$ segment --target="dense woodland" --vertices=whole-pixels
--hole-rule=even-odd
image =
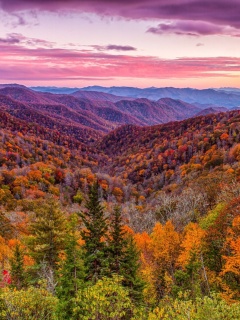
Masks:
[[[150,320],[159,319],[240,319],[240,142],[240,111],[213,114],[149,127],[125,125],[107,134],[91,135],[91,131],[75,130],[72,136],[70,127],[64,132],[52,122],[35,122],[36,112],[32,122],[19,116],[17,107],[11,112],[3,106],[0,117],[0,319],[146,319]],[[83,138],[78,137],[84,131]]]

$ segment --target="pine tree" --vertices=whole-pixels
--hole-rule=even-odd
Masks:
[[[110,238],[109,243],[109,261],[110,274],[116,274],[121,276],[123,280],[123,285],[128,288],[131,298],[136,302],[140,302],[142,299],[143,282],[140,279],[138,273],[140,264],[139,263],[139,253],[136,247],[133,237],[129,235],[124,231],[120,207],[115,207],[111,224]]]
[[[139,253],[136,246],[135,242],[132,236],[128,235],[127,239],[126,248],[124,253],[124,257],[121,268],[121,274],[123,277],[123,285],[127,287],[129,290],[130,297],[131,297],[133,301],[140,304],[143,298],[143,293],[144,283],[141,279],[139,275],[139,269],[140,265],[139,260]]]
[[[113,273],[121,275],[121,268],[125,255],[125,250],[127,243],[126,238],[126,234],[123,228],[121,212],[120,208],[117,205],[114,209],[112,222],[111,223],[110,237],[109,244],[109,262],[110,272]]]
[[[25,275],[24,266],[23,253],[18,243],[15,248],[13,257],[10,262],[11,268],[11,285],[19,290],[23,288],[25,284]]]
[[[60,264],[60,269],[58,273],[58,284],[56,289],[58,297],[60,300],[60,313],[61,319],[72,319],[73,314],[74,300],[76,296],[78,290],[83,287],[83,283],[85,275],[82,257],[82,252],[77,241],[77,236],[78,218],[76,215],[72,215],[70,219],[70,223],[68,225],[68,234],[66,238],[65,258]]]
[[[35,212],[34,218],[30,225],[30,230],[32,235],[28,239],[28,244],[32,257],[35,259],[38,269],[41,269],[42,275],[47,281],[49,289],[49,291],[54,292],[54,283],[55,273],[58,267],[59,255],[63,251],[65,243],[66,229],[66,220],[63,213],[54,199],[51,198],[46,201],[40,203],[38,207],[34,210]]]
[[[83,213],[79,213],[80,217],[81,217],[85,227],[81,234],[83,239],[85,243],[83,247],[84,251],[84,262],[86,269],[87,279],[95,282],[104,275],[106,274],[107,267],[106,263],[107,259],[106,241],[103,240],[107,238],[108,226],[107,220],[104,216],[104,211],[99,199],[98,195],[98,191],[99,187],[98,183],[94,183],[90,188],[86,205],[87,212]]]

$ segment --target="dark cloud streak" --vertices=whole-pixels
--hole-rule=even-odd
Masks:
[[[240,8],[240,0],[234,0],[164,0],[98,0],[46,0],[0,0],[0,5],[5,11],[12,12],[18,12],[22,10],[43,10],[59,12],[62,11],[73,11],[92,12],[103,15],[118,16],[135,19],[146,19],[151,18],[177,20],[193,20],[203,21],[215,24],[228,25],[238,28],[240,28],[240,20],[239,16]]]
[[[197,36],[220,35],[228,35],[238,37],[240,36],[240,30],[233,27],[217,25],[208,22],[198,21],[192,21],[186,20],[188,21],[174,21],[161,23],[156,27],[151,27],[146,31],[155,34],[175,34],[180,35]]]
[[[118,45],[111,44],[104,46],[98,45],[94,45],[91,47],[98,51],[136,51],[137,49],[135,47],[127,45]]]

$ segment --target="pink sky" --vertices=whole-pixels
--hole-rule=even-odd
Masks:
[[[198,88],[227,86],[240,87],[240,0],[224,0],[203,1],[195,0],[130,0],[126,1],[112,0],[71,0],[67,1],[59,0],[50,1],[38,0],[0,0],[0,83],[11,83],[15,82],[27,85],[48,85],[81,87],[90,85],[119,86],[123,85],[144,87],[153,86],[197,87]]]

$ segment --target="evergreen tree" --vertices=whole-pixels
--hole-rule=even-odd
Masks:
[[[117,205],[114,209],[112,222],[111,223],[110,237],[109,244],[109,262],[110,272],[113,273],[117,274],[121,274],[122,265],[125,255],[125,250],[127,243],[126,238],[126,234],[123,228],[121,212],[120,208]]]
[[[51,198],[46,201],[39,203],[38,207],[34,210],[35,212],[34,218],[30,225],[30,230],[32,235],[28,239],[28,245],[32,255],[36,262],[38,269],[42,269],[43,276],[51,287],[51,292],[53,292],[55,272],[58,266],[59,258],[60,253],[63,251],[65,243],[66,231],[66,220],[63,213],[54,199]]]
[[[13,257],[10,262],[11,268],[11,285],[19,290],[23,288],[25,284],[25,277],[24,266],[23,253],[18,243],[15,248]]]
[[[123,277],[123,285],[127,287],[129,291],[130,296],[134,302],[139,303],[142,301],[143,297],[143,293],[144,283],[141,279],[139,275],[139,269],[140,265],[139,258],[139,253],[136,247],[135,241],[131,235],[130,234],[127,238],[126,248],[125,249],[124,256],[121,268],[121,274]]]
[[[98,196],[98,192],[99,186],[97,182],[90,187],[87,201],[86,206],[87,212],[79,214],[86,228],[81,233],[82,237],[85,242],[83,247],[84,251],[84,262],[86,269],[87,279],[95,282],[104,275],[106,274],[107,270],[107,258],[106,241],[103,240],[107,238],[108,226],[107,220],[104,216],[104,211]]]
[[[109,260],[110,274],[117,274],[121,276],[123,280],[123,285],[128,288],[131,297],[134,301],[139,302],[142,300],[143,283],[140,278],[138,274],[140,264],[139,263],[139,253],[137,250],[133,237],[129,235],[124,231],[120,207],[115,207],[112,220],[111,227],[109,245]]]
[[[114,208],[112,223],[111,224],[110,236],[109,245],[109,265],[111,273],[120,274],[122,261],[123,261],[125,247],[126,247],[125,233],[123,229],[121,213],[119,206]]]
[[[61,319],[72,319],[73,313],[74,303],[74,299],[76,296],[78,290],[83,287],[84,276],[85,276],[81,250],[77,241],[77,222],[78,218],[76,215],[72,215],[68,227],[68,234],[66,238],[65,258],[60,264],[60,269],[58,273],[58,277],[57,294],[60,301],[60,308],[59,312]]]

